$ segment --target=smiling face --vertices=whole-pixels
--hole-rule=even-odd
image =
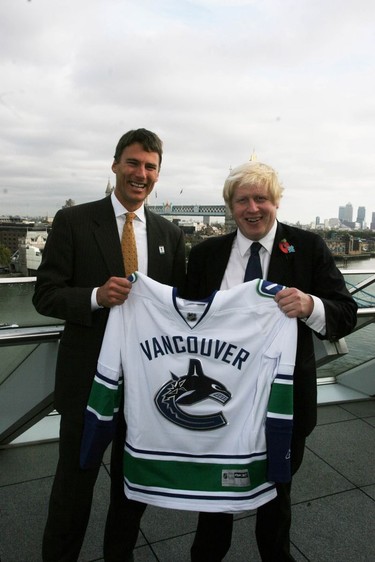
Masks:
[[[257,241],[264,237],[271,229],[276,219],[278,205],[274,203],[269,194],[267,187],[255,184],[245,184],[240,186],[235,187],[231,202],[231,207],[232,215],[239,229],[244,236],[250,240]]]
[[[126,147],[123,151],[118,161],[115,160],[112,165],[112,170],[116,176],[116,180],[115,195],[124,207],[129,211],[134,211],[140,207],[146,198],[152,191],[153,187],[158,180],[159,173],[160,161],[158,153],[145,151],[142,145],[136,142]]]

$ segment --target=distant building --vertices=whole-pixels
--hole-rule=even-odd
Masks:
[[[41,230],[32,230],[27,232],[25,236],[19,240],[18,250],[13,254],[10,266],[12,272],[21,274],[24,276],[34,276],[41,262],[44,248],[48,235],[47,230],[39,231]]]
[[[324,222],[327,222],[327,226],[330,228],[336,228],[340,226],[340,220],[337,218],[331,218]]]
[[[359,206],[358,209],[357,213],[357,217],[356,221],[358,224],[360,229],[363,229],[365,226],[366,208],[363,206]]]
[[[105,196],[109,196],[114,191],[114,187],[111,186],[109,178],[108,181],[105,192]]]
[[[19,240],[26,237],[28,231],[32,231],[35,227],[35,222],[24,222],[21,220],[15,220],[13,221],[6,221],[0,223],[0,244],[6,247],[10,250],[12,254],[18,250],[19,244]]]
[[[353,228],[355,227],[355,223],[353,221],[353,207],[351,203],[349,202],[345,206],[340,206],[339,209],[339,218],[342,224],[348,227],[349,228]]]
[[[375,212],[372,212],[372,218],[370,226],[370,229],[375,231]]]
[[[345,205],[346,213],[346,220],[349,222],[353,222],[353,207],[351,203],[347,203],[346,207]]]

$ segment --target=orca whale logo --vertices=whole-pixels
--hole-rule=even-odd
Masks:
[[[225,426],[227,422],[222,412],[204,415],[191,415],[180,408],[180,405],[189,406],[207,399],[211,399],[216,401],[223,405],[227,403],[231,398],[231,394],[226,387],[216,380],[209,377],[204,374],[200,360],[194,359],[190,359],[188,373],[182,377],[178,377],[171,372],[172,379],[163,385],[156,395],[154,401],[160,413],[167,419],[175,424],[190,430],[210,430],[219,428]]]

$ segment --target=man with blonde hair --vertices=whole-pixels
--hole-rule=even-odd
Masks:
[[[294,475],[302,463],[306,436],[310,434],[316,423],[317,400],[315,359],[312,333],[323,339],[336,340],[348,334],[355,327],[357,306],[347,290],[343,277],[325,243],[319,235],[278,222],[276,216],[283,190],[276,173],[270,166],[253,160],[233,169],[224,184],[223,195],[237,226],[236,230],[224,236],[210,238],[192,248],[189,258],[185,296],[191,299],[205,298],[215,290],[226,290],[249,279],[247,263],[253,252],[251,248],[255,244],[260,274],[263,278],[287,287],[276,294],[275,299],[280,309],[289,317],[298,319],[298,339],[296,360],[294,372],[294,420],[291,455],[292,471]],[[294,560],[290,553],[291,502],[290,497],[291,483],[276,483],[278,497],[257,509],[256,538],[262,562],[281,562]],[[233,515],[222,513],[200,513],[196,536],[191,551],[191,561],[196,562],[216,562],[223,559],[230,546],[233,520]]]

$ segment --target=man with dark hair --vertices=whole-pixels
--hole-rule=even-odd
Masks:
[[[127,132],[118,142],[112,167],[116,177],[116,188],[110,197],[57,211],[38,272],[33,302],[39,313],[65,320],[65,329],[60,343],[56,369],[55,408],[61,414],[59,459],[51,494],[48,517],[43,540],[43,562],[73,562],[78,559],[90,514],[93,491],[99,469],[80,470],[79,456],[84,413],[97,363],[110,308],[123,303],[127,298],[132,285],[124,275],[127,262],[122,253],[121,240],[126,214],[131,214],[136,246],[137,270],[164,284],[178,286],[183,285],[185,273],[185,247],[182,231],[175,225],[149,211],[144,203],[158,179],[162,157],[162,143],[157,135],[143,128]],[[104,540],[104,561],[109,562],[125,562],[133,559],[132,552],[137,539],[140,520],[146,505],[126,499],[123,490],[123,477],[122,466],[125,426],[123,421],[118,426],[112,446],[111,465],[111,495]]]

